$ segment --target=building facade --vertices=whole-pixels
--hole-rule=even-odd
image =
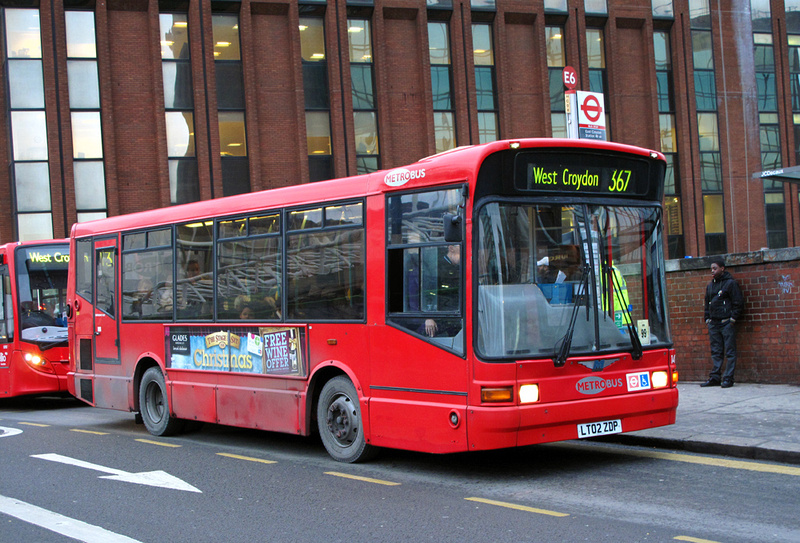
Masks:
[[[0,192],[7,202],[0,210],[0,242],[67,236],[74,222],[199,200],[395,167],[453,147],[507,138],[566,136],[562,71],[567,65],[577,70],[578,89],[604,92],[608,140],[660,149],[671,162],[664,204],[669,258],[776,249],[800,245],[800,211],[796,186],[752,178],[753,172],[800,164],[800,0],[373,0],[0,0],[3,61],[0,118]]]

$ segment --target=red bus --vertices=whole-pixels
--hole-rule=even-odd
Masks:
[[[0,363],[0,398],[60,392],[66,394],[69,351],[67,347],[66,296],[69,255],[69,241],[65,239],[33,242],[17,242],[0,245]]]
[[[436,453],[493,449],[637,430],[674,423],[678,400],[677,375],[668,322],[661,207],[666,162],[660,153],[624,145],[576,140],[533,139],[482,144],[439,154],[405,167],[360,176],[216,199],[74,225],[71,236],[72,259],[68,296],[71,349],[70,392],[91,405],[137,412],[151,434],[166,435],[180,431],[189,420],[305,435],[318,432],[331,457],[347,463],[365,459],[382,446]]]

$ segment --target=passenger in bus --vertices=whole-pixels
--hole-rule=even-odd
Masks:
[[[461,268],[460,264],[461,250],[460,245],[449,245],[438,262],[437,271],[437,289],[435,293],[436,303],[434,310],[439,311],[458,311],[460,307],[461,289]],[[424,323],[424,334],[429,337],[442,336],[451,337],[456,335],[461,329],[460,319],[445,318],[439,319],[427,318]]]
[[[554,266],[550,266],[550,258],[546,256],[537,261],[537,283],[562,283],[567,277],[565,273]]]
[[[252,320],[255,316],[254,310],[250,304],[245,304],[241,309],[239,316],[239,320]]]
[[[142,278],[139,282],[135,294],[135,298],[132,302],[129,318],[142,318],[145,310],[144,306],[147,304],[152,304],[153,285],[151,280],[147,278]]]
[[[278,296],[276,292],[275,294],[267,294],[264,298],[265,318],[272,319],[274,318],[279,319],[281,318],[281,314]]]
[[[569,303],[572,299],[572,286],[564,283],[567,278],[566,274],[555,266],[551,265],[549,257],[545,256],[537,262],[537,284],[547,300],[552,304],[562,304]]]

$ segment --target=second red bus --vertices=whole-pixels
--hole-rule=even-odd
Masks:
[[[0,246],[0,398],[17,396],[67,392],[66,382],[68,365],[68,335],[66,317],[66,295],[69,254],[68,239],[10,243]]]

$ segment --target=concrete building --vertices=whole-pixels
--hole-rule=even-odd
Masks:
[[[563,67],[576,68],[579,89],[604,92],[610,140],[661,149],[671,161],[665,206],[669,258],[800,246],[800,211],[796,186],[752,179],[753,172],[800,164],[800,0],[413,0],[0,0],[3,28],[0,151],[0,190],[7,204],[0,207],[0,242],[66,236],[75,221],[399,166],[448,148],[504,138],[560,136],[565,134]]]

